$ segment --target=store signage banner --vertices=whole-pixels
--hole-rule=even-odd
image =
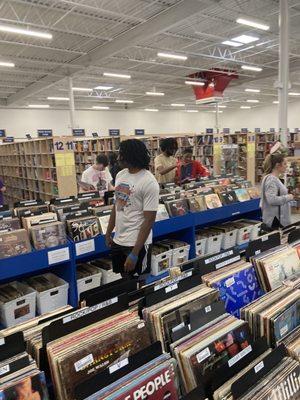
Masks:
[[[213,134],[213,128],[206,128],[206,133],[209,134]]]
[[[14,141],[14,137],[10,136],[12,137],[6,137],[3,139],[3,143],[13,143]]]
[[[241,133],[248,133],[248,128],[242,128],[241,131]]]
[[[223,133],[225,134],[229,134],[230,132],[230,128],[223,128]]]
[[[135,129],[135,135],[138,136],[144,136],[145,134],[145,130],[143,129]]]
[[[85,135],[85,129],[73,129],[72,132],[73,136],[78,137],[86,136]]]
[[[38,131],[37,129],[38,137],[51,137],[53,136],[53,132],[52,129],[39,129]]]
[[[118,129],[109,129],[109,136],[120,136],[120,130]]]
[[[0,137],[5,137],[6,136],[6,132],[5,129],[0,129]]]
[[[261,131],[261,129],[259,128],[255,128],[255,133],[260,133]]]

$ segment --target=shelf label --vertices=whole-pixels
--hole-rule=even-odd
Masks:
[[[187,271],[189,272],[183,273],[179,276],[169,281],[163,282],[154,286],[154,291],[156,291],[168,286],[172,285],[188,277],[192,276],[192,271]]]
[[[109,129],[109,136],[120,136],[120,130],[118,129]]]
[[[75,137],[80,137],[85,136],[85,129],[72,129],[72,135]]]
[[[208,306],[206,306],[205,309],[205,313],[211,312],[211,310],[212,310],[210,305]]]
[[[197,354],[196,358],[197,358],[198,363],[200,363],[209,357],[211,353],[209,349],[209,347],[208,347],[202,351],[201,352]]]
[[[232,286],[235,282],[235,278],[234,277],[230,277],[232,278],[227,279],[225,283],[226,287],[228,288]]]
[[[252,346],[250,345],[244,349],[233,357],[228,361],[228,366],[231,367],[243,358],[252,351]]]
[[[0,368],[0,376],[5,374],[9,372],[10,371],[10,367],[9,364],[6,365]]]
[[[280,337],[281,337],[287,333],[289,329],[287,324],[281,328],[280,331]]]
[[[213,128],[206,128],[206,134],[213,134]]]
[[[67,261],[71,258],[70,257],[69,247],[65,247],[60,249],[49,251],[48,252],[48,264],[50,265],[62,262]]]
[[[206,265],[218,260],[220,260],[227,257],[232,255],[234,254],[233,250],[228,250],[230,251],[227,251],[221,254],[219,254],[215,256],[209,258],[205,260],[205,263]]]
[[[240,213],[240,211],[236,211],[238,212],[234,212],[230,215],[233,216],[241,214]]]
[[[241,133],[248,133],[248,128],[241,128]]]
[[[234,257],[217,264],[216,264],[215,268],[218,269],[219,269],[223,267],[231,264],[240,260],[241,258],[241,256],[239,255]]]
[[[6,130],[4,129],[0,129],[0,137],[5,137],[6,135]]]
[[[95,243],[94,239],[91,239],[86,241],[77,243],[75,245],[76,251],[76,255],[78,256],[95,251]]]
[[[82,370],[94,362],[94,359],[92,354],[90,354],[86,356],[78,361],[74,363],[74,365],[76,372],[78,372]]]
[[[129,363],[129,362],[128,358],[124,358],[126,359],[121,360],[110,367],[109,368],[109,373],[111,374],[128,365]]]
[[[223,133],[225,134],[229,134],[230,132],[230,128],[223,128]]]
[[[10,136],[11,137],[4,137],[3,139],[3,143],[13,143],[14,141],[14,137]]]
[[[51,137],[53,136],[53,132],[52,129],[39,129],[37,130],[38,136],[39,137]]]
[[[135,129],[135,135],[138,136],[144,136],[145,134],[145,130],[143,129]]]
[[[257,364],[254,368],[254,370],[256,374],[264,368],[264,363],[262,360],[261,362]]]
[[[169,286],[167,288],[166,286],[165,293],[168,293],[177,289],[178,289],[178,284],[174,284]]]

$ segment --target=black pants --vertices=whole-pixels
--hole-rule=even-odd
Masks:
[[[132,251],[133,247],[122,246],[115,243],[112,244],[111,251],[113,268],[113,272],[122,274],[122,276],[132,276],[136,274],[140,275],[142,274],[149,273],[151,269],[151,255],[152,245],[144,245],[139,254],[137,262],[134,270],[128,273],[124,271],[124,265],[127,258],[131,251]]]

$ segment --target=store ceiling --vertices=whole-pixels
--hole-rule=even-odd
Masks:
[[[279,0],[58,0],[1,0],[0,5],[0,25],[10,26],[49,33],[54,37],[50,40],[0,31],[0,61],[15,63],[15,68],[0,67],[0,104],[12,107],[26,107],[30,104],[49,104],[51,108],[68,108],[68,102],[64,100],[49,100],[48,97],[68,97],[68,75],[73,76],[73,87],[93,89],[98,86],[111,86],[110,90],[95,90],[88,92],[75,92],[75,108],[88,110],[94,106],[108,106],[112,109],[124,109],[124,104],[115,103],[116,99],[134,101],[126,107],[136,109],[155,108],[162,110],[174,109],[173,103],[186,104],[180,109],[201,109],[195,103],[192,88],[185,84],[185,77],[191,73],[214,68],[236,69],[240,78],[232,82],[226,91],[224,100],[228,108],[238,108],[249,100],[258,99],[260,103],[252,103],[251,107],[272,104],[277,98],[277,92],[274,86],[277,76],[279,51],[278,20]],[[300,92],[300,0],[290,0],[290,56],[292,92]],[[236,19],[242,16],[259,19],[271,27],[267,32],[236,23]],[[258,37],[258,41],[238,47],[223,45],[222,42],[244,34]],[[187,61],[162,58],[157,56],[158,51],[188,56]],[[130,80],[103,76],[104,72],[131,75]],[[244,71],[240,67],[245,64],[263,68],[261,72]],[[164,92],[164,96],[148,96],[144,93],[151,91]],[[245,92],[246,88],[260,89],[260,93]],[[290,96],[292,102],[296,97]]]

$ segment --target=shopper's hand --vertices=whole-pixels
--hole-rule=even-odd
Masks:
[[[105,237],[106,246],[109,247],[111,247],[113,243],[113,240],[111,234],[109,234],[107,233]]]
[[[129,257],[127,257],[125,262],[124,265],[124,271],[128,273],[129,272],[133,271],[135,269],[136,263],[137,262],[135,262]]]
[[[289,194],[288,197],[288,201],[293,201],[294,199],[294,195],[293,194]]]

